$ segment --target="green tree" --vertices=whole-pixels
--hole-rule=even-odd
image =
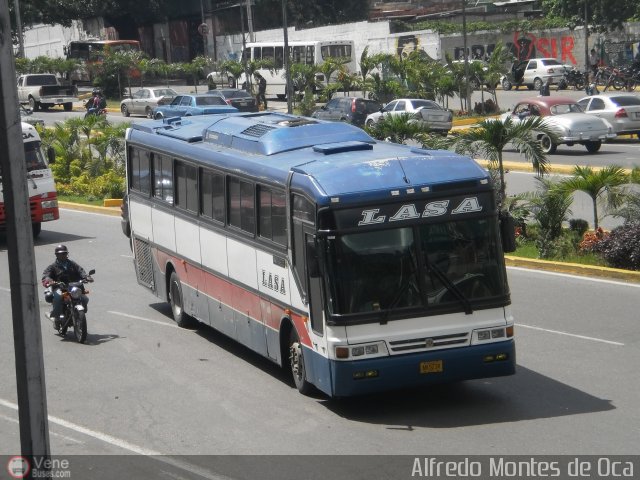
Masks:
[[[621,28],[623,23],[634,15],[638,13],[639,9],[637,0],[617,0],[614,2],[607,0],[543,0],[542,5],[545,15],[565,18],[570,20],[570,25],[584,25],[585,17],[585,2],[587,2],[587,18],[589,26],[595,26],[596,30],[604,31]]]
[[[563,182],[563,187],[569,192],[581,191],[587,194],[591,198],[593,205],[594,229],[597,229],[599,225],[598,216],[598,203],[602,203],[605,209],[608,207],[614,208],[619,206],[619,202],[623,197],[620,196],[621,191],[620,187],[629,182],[629,177],[621,167],[612,165],[595,170],[591,167],[587,166],[575,166],[572,177]]]
[[[530,162],[537,173],[541,176],[547,171],[548,165],[547,157],[543,151],[540,143],[535,137],[536,133],[549,135],[550,138],[555,139],[557,135],[546,124],[541,117],[530,117],[521,122],[513,122],[509,117],[504,120],[492,119],[485,119],[476,126],[465,132],[456,139],[454,147],[457,152],[474,155],[479,154],[497,166],[499,171],[499,180],[498,201],[501,206],[506,194],[506,187],[504,178],[503,151],[508,144],[512,145]]]

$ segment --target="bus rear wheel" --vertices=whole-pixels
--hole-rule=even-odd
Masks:
[[[292,327],[289,344],[289,357],[292,376],[296,387],[301,394],[308,394],[312,389],[312,385],[306,380],[306,370],[302,348],[302,344],[300,342],[299,337],[294,327]]]
[[[37,223],[32,223],[32,229],[33,237],[36,238],[40,235],[42,226],[40,222],[35,222]]]

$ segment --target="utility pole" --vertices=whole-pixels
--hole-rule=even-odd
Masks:
[[[588,4],[587,0],[584,0],[584,42],[585,64],[585,85],[586,93],[589,94],[591,90],[590,85],[591,78],[590,71],[591,66],[589,60],[589,55],[588,40],[589,36],[588,21]]]
[[[30,463],[32,470],[25,478],[31,479],[35,459],[48,460],[50,453],[44,366],[35,261],[24,150],[21,123],[17,108],[18,104],[9,17],[8,1],[0,0],[0,95],[4,100],[0,105],[0,167],[2,171],[2,184],[7,224],[6,237],[7,241],[15,356],[21,453]],[[3,331],[3,337],[8,337]]]
[[[287,0],[282,0],[283,31],[284,39],[284,50],[283,52],[286,82],[287,111],[290,115],[293,112],[292,103],[293,92],[291,79],[290,62],[288,35],[287,10]]]
[[[467,47],[467,40],[466,17],[466,0],[462,0],[463,29],[464,69],[465,80],[464,89],[466,108],[467,112],[471,112],[470,105],[469,78],[469,67]]]
[[[249,34],[249,41],[254,43],[255,39],[253,26],[252,5],[252,0],[246,0],[247,4],[246,6],[247,12],[247,18]]]
[[[14,0],[14,7],[16,26],[19,43],[19,56],[23,59],[25,55],[24,48],[24,41],[22,25],[20,12],[19,5],[19,0]]]

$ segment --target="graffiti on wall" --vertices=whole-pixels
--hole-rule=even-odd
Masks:
[[[425,58],[432,59],[429,55],[425,50],[421,44],[420,36],[415,35],[404,35],[397,38],[396,49],[396,54],[400,57],[405,58],[409,56],[412,52],[419,52],[421,58]]]
[[[533,58],[549,57],[557,59],[565,64],[579,65],[584,62],[584,45],[581,35],[575,36],[572,32],[568,31],[549,35],[529,32],[516,32],[503,38],[504,45],[516,60],[527,60]],[[633,60],[640,49],[639,40],[619,40],[597,36],[591,36],[590,40],[591,48],[595,48],[599,58],[599,63],[614,65],[627,63]],[[467,47],[467,53],[471,59],[488,59],[495,48],[497,41],[494,35],[490,37],[476,36]],[[444,51],[450,52],[455,60],[464,60],[464,47],[458,44],[462,40],[459,36],[449,40],[457,42],[453,46],[443,47]],[[483,37],[492,40],[484,44]]]
[[[527,60],[531,58],[547,57],[558,58],[561,62],[566,63],[577,64],[575,52],[575,43],[573,35],[548,36],[536,34],[529,32],[515,32],[504,44],[507,49],[513,56],[516,60]],[[487,44],[472,44],[467,49],[471,59],[488,59],[495,48],[495,43]],[[464,47],[458,46],[453,49],[453,59],[460,60],[464,58]]]

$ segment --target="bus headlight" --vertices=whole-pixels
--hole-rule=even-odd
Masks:
[[[509,326],[505,327],[499,327],[483,329],[474,331],[472,337],[472,344],[487,343],[491,342],[502,341],[508,338],[513,336],[513,326]]]
[[[57,200],[47,200],[41,202],[41,207],[44,209],[58,208],[58,204]]]
[[[356,360],[384,356],[388,356],[388,352],[384,342],[376,342],[374,343],[363,344],[351,346],[344,346],[340,345],[335,347],[335,358],[341,360]]]

